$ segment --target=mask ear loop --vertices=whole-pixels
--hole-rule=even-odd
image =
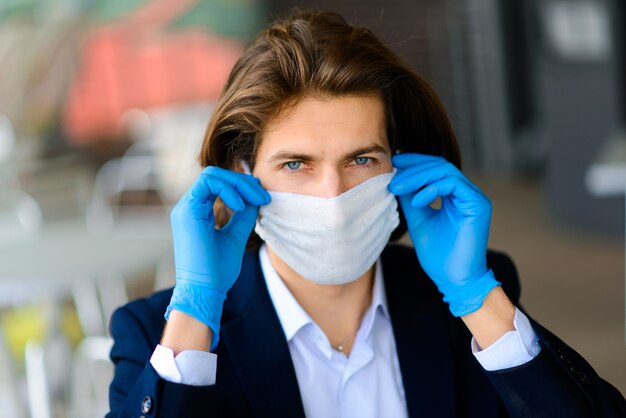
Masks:
[[[244,171],[244,173],[250,175],[252,174],[250,168],[248,164],[245,160],[240,160],[239,162]]]

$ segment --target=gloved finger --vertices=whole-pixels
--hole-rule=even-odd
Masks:
[[[258,179],[250,175],[229,170],[220,167],[210,166],[204,169],[201,175],[206,175],[221,179],[231,185],[234,189],[238,191],[241,197],[246,201],[254,205],[267,205],[271,199],[269,193],[262,188]]]
[[[394,167],[401,168],[406,168],[414,165],[419,164],[435,161],[448,161],[442,156],[438,156],[426,154],[416,153],[404,153],[392,156],[392,163]]]
[[[438,197],[451,197],[451,199],[446,199],[442,202],[443,208],[447,202],[452,203],[455,207],[468,215],[475,215],[474,210],[482,211],[487,208],[490,208],[490,202],[483,194],[475,191],[469,184],[459,177],[451,176],[430,184],[425,187],[412,198],[411,203],[413,207],[426,207]]]
[[[401,193],[406,192],[411,190],[416,191],[423,187],[428,183],[442,179],[448,176],[456,176],[460,178],[478,193],[482,195],[482,191],[465,176],[457,167],[443,159],[439,159],[431,162],[421,164],[404,169],[399,169],[396,175],[392,180],[389,190],[393,193],[397,185],[402,184],[396,192]]]
[[[241,241],[246,241],[254,228],[258,216],[259,206],[248,204],[243,210],[234,212],[228,223],[220,229],[220,233],[232,235]]]
[[[191,189],[188,205],[199,206],[212,209],[212,205],[206,205],[207,201],[213,203],[217,197],[220,197],[225,204],[234,211],[241,210],[245,208],[244,202],[235,188],[225,181],[219,178],[204,174],[202,174]]]
[[[457,177],[468,183],[469,181],[456,167],[449,163],[432,162],[432,163],[425,164],[406,169],[395,176],[390,183],[389,190],[393,193],[397,195],[412,193],[417,191],[431,183],[450,177]]]
[[[170,213],[170,218],[172,226],[180,224],[189,219],[199,219],[208,222],[208,227],[212,228],[214,226],[213,211],[213,202],[201,202],[193,200],[191,196],[192,188],[186,191],[186,192],[172,209]]]
[[[404,194],[416,191],[425,185],[431,182],[436,181],[451,175],[462,175],[455,167],[444,160],[438,160],[425,163],[421,163],[404,169],[398,169],[395,176],[392,179],[388,187],[391,192],[395,194]]]
[[[256,177],[249,173],[243,173],[215,166],[208,166],[203,169],[202,173],[207,174],[214,175],[228,181],[233,184],[237,183],[238,179],[248,182],[254,186],[256,185],[260,185],[260,180]],[[259,188],[264,191],[263,187]]]
[[[403,213],[407,221],[407,226],[408,224],[410,230],[411,229],[417,226],[425,219],[436,214],[437,211],[429,206],[423,207],[413,207],[411,203],[411,196],[407,195],[397,197],[399,198],[400,204],[403,209]]]

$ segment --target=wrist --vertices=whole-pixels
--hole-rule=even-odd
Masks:
[[[210,351],[213,332],[210,327],[191,316],[183,312],[174,309],[170,311],[169,316],[160,344],[173,350],[175,356],[181,352],[187,350]]]
[[[478,345],[483,349],[488,347],[509,331],[514,331],[515,306],[511,303],[501,287],[497,286],[490,291],[479,309],[463,316],[461,318],[468,328],[474,337]]]
[[[171,312],[177,311],[183,313],[210,328],[212,332],[212,340],[210,346],[211,351],[216,348],[219,338],[220,324],[223,305],[226,296],[221,293],[214,291],[207,287],[197,286],[182,282],[178,282],[175,287],[168,307],[165,314],[165,319],[169,320]]]

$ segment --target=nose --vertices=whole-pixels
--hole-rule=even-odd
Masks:
[[[329,198],[337,196],[347,191],[350,187],[349,182],[342,170],[332,169],[330,168],[325,170],[318,184],[318,189],[316,195],[320,197]]]

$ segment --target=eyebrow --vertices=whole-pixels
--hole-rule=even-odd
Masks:
[[[388,151],[383,147],[379,145],[372,145],[372,146],[361,148],[347,154],[344,159],[347,160],[352,159],[364,154],[375,153],[389,154],[388,153]]]
[[[315,160],[314,156],[308,154],[296,153],[285,151],[279,151],[266,160],[270,163],[281,160],[293,160],[302,161],[306,162]],[[373,153],[377,153],[388,154],[388,151],[383,147],[379,145],[371,145],[371,146],[360,148],[351,152],[347,154],[342,158],[345,160],[349,160],[357,157],[364,154]]]

